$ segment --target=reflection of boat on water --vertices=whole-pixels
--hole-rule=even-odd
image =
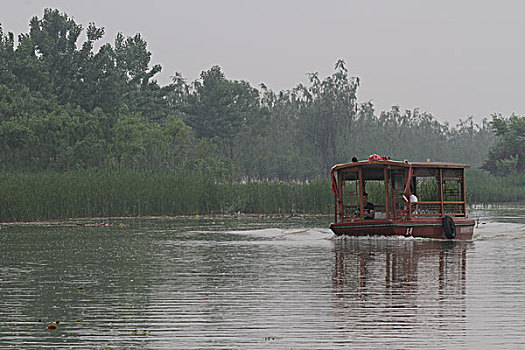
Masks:
[[[464,334],[467,309],[467,253],[471,242],[432,240],[398,239],[380,239],[360,237],[342,237],[334,240],[334,249],[335,257],[332,278],[333,311],[335,327],[351,331],[355,336],[352,345],[357,348],[361,344],[370,349],[370,342],[379,342],[386,340],[408,341],[396,348],[426,348],[425,340],[437,338],[429,335],[433,332],[446,338],[447,334]],[[421,342],[416,346],[408,346],[410,342]],[[385,348],[375,343],[372,348]]]
[[[466,252],[469,243],[461,243],[454,241],[416,240],[406,240],[390,239],[384,240],[360,238],[349,238],[335,240],[335,255],[334,286],[351,286],[363,289],[371,283],[379,284],[388,289],[396,285],[403,288],[412,288],[419,284],[429,288],[431,283],[438,283],[434,286],[442,293],[445,285],[454,285],[459,286],[460,293],[465,294],[466,267]],[[427,279],[428,282],[420,283]]]
[[[332,169],[331,174],[332,190],[335,195],[335,221],[329,226],[336,235],[391,235],[443,239],[453,239],[468,240],[472,238],[474,227],[474,220],[467,217],[466,213],[464,169],[469,165],[450,163],[412,163],[405,161],[394,161],[373,155],[368,160],[336,165]],[[375,202],[373,219],[368,218],[366,202],[363,198],[366,194],[365,189],[370,193],[371,201]]]

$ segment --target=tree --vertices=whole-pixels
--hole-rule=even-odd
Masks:
[[[326,175],[332,165],[345,158],[345,146],[348,142],[344,137],[348,135],[357,112],[357,89],[359,85],[359,78],[349,78],[347,69],[343,60],[339,60],[335,66],[335,73],[321,81],[316,73],[309,74],[311,86],[301,92],[306,103],[302,115],[302,122],[305,132],[305,141],[313,144],[315,152],[319,154],[323,171]]]
[[[249,123],[251,118],[258,113],[259,107],[258,91],[250,86],[247,82],[226,80],[219,66],[214,66],[210,70],[201,73],[201,81],[194,82],[194,91],[189,97],[186,112],[187,123],[194,129],[198,137],[211,138],[218,137],[225,142],[229,151],[229,156],[233,161],[233,152],[235,141],[241,129]]]
[[[147,168],[145,165],[147,160],[148,148],[148,137],[155,133],[155,125],[151,124],[148,120],[140,115],[132,115],[128,116],[121,116],[114,127],[114,137],[113,141],[114,147],[114,152],[116,159],[118,169],[124,168],[139,169]]]
[[[188,161],[191,151],[191,138],[192,140],[191,128],[186,125],[181,118],[171,115],[166,118],[162,121],[161,128],[163,131],[167,144],[165,164],[168,169],[173,170],[184,171]]]
[[[10,32],[5,36],[2,28],[0,24],[0,84],[4,84],[10,86],[12,86],[15,80],[15,78],[12,72],[12,68],[14,64],[15,59],[14,44],[14,35]]]
[[[516,116],[514,114],[507,118],[494,114],[492,117],[491,125],[496,136],[496,143],[489,149],[488,157],[483,164],[482,168],[496,175],[502,175],[516,173],[525,173],[525,117]]]
[[[65,103],[70,102],[75,93],[75,81],[79,66],[77,59],[76,43],[78,38],[82,31],[82,26],[77,24],[65,14],[60,13],[58,10],[45,9],[43,19],[38,19],[35,15],[30,22],[30,40],[34,46],[34,51],[37,55],[42,63],[42,67],[52,85],[54,93],[60,102]]]
[[[180,172],[199,169],[216,178],[229,179],[234,175],[263,178],[307,179],[325,175],[334,163],[348,161],[354,156],[364,159],[371,153],[382,153],[395,159],[461,161],[478,167],[494,136],[486,120],[479,126],[470,117],[453,127],[418,109],[402,111],[398,106],[376,113],[372,102],[357,105],[358,77],[349,77],[344,61],[339,60],[332,75],[322,79],[316,73],[308,74],[310,84],[275,93],[263,85],[257,90],[246,82],[226,79],[219,65],[203,71],[199,79],[188,85],[178,72],[168,86],[158,86],[154,76],[161,71],[160,65],[150,65],[151,55],[141,34],[128,37],[118,33],[113,44],[104,44],[95,52],[95,43],[103,37],[105,31],[91,23],[85,28],[86,39],[81,43],[83,27],[58,10],[46,9],[42,18],[31,18],[29,34],[19,34],[15,49],[15,36],[0,29],[0,157],[2,167],[13,169],[62,169],[116,167],[131,169],[164,169]],[[522,118],[505,119],[498,116],[492,124],[499,137],[485,164],[495,171],[523,171],[523,149]]]

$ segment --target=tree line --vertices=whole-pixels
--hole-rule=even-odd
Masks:
[[[358,103],[359,78],[350,76],[343,60],[336,62],[333,74],[323,78],[315,73],[308,74],[310,83],[277,93],[262,85],[253,88],[248,82],[228,79],[218,65],[202,72],[199,79],[189,83],[180,72],[173,75],[171,83],[163,87],[154,79],[163,67],[151,64],[151,55],[141,34],[129,37],[117,33],[113,44],[107,43],[95,50],[95,43],[104,36],[104,29],[91,23],[85,28],[58,10],[46,9],[42,18],[34,17],[29,24],[29,32],[15,38],[13,33],[4,33],[0,25],[0,167],[5,170],[53,170],[66,171],[78,169],[157,170],[180,173],[201,172],[221,182],[244,178],[273,179],[309,179],[326,176],[332,164],[349,161],[353,156],[364,160],[369,154],[376,153],[398,159],[464,162],[497,173],[524,172],[524,118],[516,116],[507,118],[497,115],[478,124],[469,117],[453,126],[438,121],[430,114],[416,109],[403,111],[397,106],[377,114],[372,102]],[[79,43],[83,31],[86,39]]]

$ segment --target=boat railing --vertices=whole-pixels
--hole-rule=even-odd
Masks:
[[[342,217],[343,219],[354,218],[355,218],[355,214],[358,210],[358,207],[355,205],[345,205],[343,206]]]
[[[359,212],[358,206],[354,205],[343,205],[342,219],[355,219],[359,217],[359,216],[355,214]],[[375,218],[386,218],[386,207],[387,206],[379,204],[381,205],[374,205],[374,209],[375,213],[376,213]]]
[[[464,211],[464,201],[446,201],[442,202],[438,201],[422,201],[411,204],[412,211],[411,216],[416,217],[425,217],[442,216],[446,215],[451,216],[465,216],[466,214]],[[415,208],[417,205],[417,211]]]

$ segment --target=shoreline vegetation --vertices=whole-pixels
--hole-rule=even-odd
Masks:
[[[344,60],[337,60],[332,73],[324,78],[314,72],[307,74],[308,82],[283,91],[272,91],[264,83],[254,87],[248,81],[228,79],[218,64],[202,71],[198,79],[189,82],[181,72],[175,72],[170,83],[160,86],[155,77],[162,69],[162,65],[151,63],[151,52],[140,33],[127,37],[118,32],[112,45],[104,38],[105,30],[91,22],[85,27],[57,9],[47,8],[41,18],[34,16],[29,23],[29,31],[17,36],[0,28],[0,222],[53,220],[80,217],[208,215],[239,213],[252,214],[333,214],[334,200],[327,177],[333,164],[354,158],[365,159],[371,154],[387,155],[393,159],[426,160],[465,163],[473,167],[467,174],[467,204],[525,201],[525,116],[493,114],[491,122],[485,117],[477,124],[470,116],[454,125],[440,121],[429,112],[393,106],[389,110],[377,111],[372,101],[359,101],[358,96],[361,79],[350,72]],[[242,179],[278,179],[282,180],[246,181]],[[377,203],[371,188],[371,199]]]
[[[0,177],[0,222],[33,221],[83,217],[102,217],[202,215],[237,213],[277,214],[296,213],[312,213],[329,214],[333,199],[327,179],[304,182],[281,182],[259,181],[240,183],[218,183],[202,174],[177,174],[166,172],[126,171],[88,171],[80,170],[62,173],[54,172],[25,173],[21,172],[4,173]]]
[[[99,171],[79,170],[66,172],[4,172],[0,176],[0,223],[25,222],[47,222],[51,220],[68,220],[76,218],[157,217],[263,215],[267,216],[308,215],[331,215],[333,211],[333,198],[328,178],[309,181],[249,181],[241,183],[218,183],[202,174],[193,173],[177,174],[165,172],[131,171]],[[525,202],[525,176],[494,177],[484,172],[472,169],[466,172],[467,205],[503,202]]]

